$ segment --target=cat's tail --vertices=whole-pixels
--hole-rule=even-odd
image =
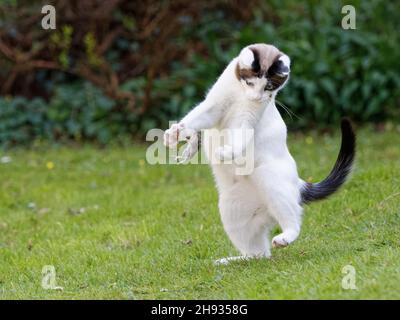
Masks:
[[[356,143],[356,137],[350,121],[345,117],[341,122],[342,141],[338,157],[334,166],[330,173],[323,181],[316,183],[304,183],[301,189],[301,203],[306,204],[310,202],[323,199],[329,196],[338,190],[343,185],[351,171],[354,163]]]

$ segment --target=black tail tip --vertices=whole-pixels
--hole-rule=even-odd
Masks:
[[[342,155],[346,153],[347,156],[352,153],[354,158],[356,140],[356,136],[352,123],[350,119],[346,117],[345,117],[341,119],[342,142]]]
[[[355,135],[352,123],[350,119],[346,117],[345,117],[341,119],[341,129],[343,133],[347,133],[353,136],[355,136]]]

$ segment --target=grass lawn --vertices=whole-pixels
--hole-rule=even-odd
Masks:
[[[284,249],[272,249],[272,259],[237,263],[226,266],[214,266],[212,260],[237,253],[224,233],[217,208],[217,195],[210,170],[206,165],[189,166],[165,165],[151,166],[144,162],[145,147],[110,147],[102,150],[89,146],[78,148],[37,147],[30,150],[1,151],[0,157],[9,156],[11,161],[0,165],[0,298],[88,299],[92,298],[131,299],[301,299],[400,298],[400,130],[395,128],[378,133],[368,128],[358,129],[358,148],[357,165],[351,181],[337,194],[327,200],[306,207],[301,235],[295,243]],[[338,130],[333,136],[319,136],[314,133],[289,135],[289,145],[303,178],[316,181],[326,176],[334,163],[339,149],[340,138]],[[46,290],[42,288],[42,268],[46,265],[54,265],[57,283],[64,290]],[[356,290],[342,290],[342,267],[352,265],[356,271]]]

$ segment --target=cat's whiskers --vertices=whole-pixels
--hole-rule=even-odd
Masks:
[[[276,99],[275,100],[278,105],[279,106],[283,108],[290,117],[292,119],[293,119],[292,115],[296,117],[296,118],[300,120],[300,117],[295,114],[290,108],[285,105],[280,101]]]

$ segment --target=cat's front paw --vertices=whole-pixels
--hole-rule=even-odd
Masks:
[[[177,160],[179,164],[188,162],[196,154],[200,147],[199,144],[199,138],[198,134],[194,131],[192,131],[192,133],[189,129],[186,135],[187,144],[184,150],[180,156],[177,156]]]
[[[168,147],[173,148],[177,146],[181,132],[185,129],[184,125],[181,123],[174,123],[176,124],[172,124],[170,128],[165,131],[164,136],[164,145]]]
[[[233,160],[233,150],[232,146],[228,145],[223,145],[225,146],[218,147],[215,152],[215,156],[216,156],[218,160],[222,161],[226,161]]]

